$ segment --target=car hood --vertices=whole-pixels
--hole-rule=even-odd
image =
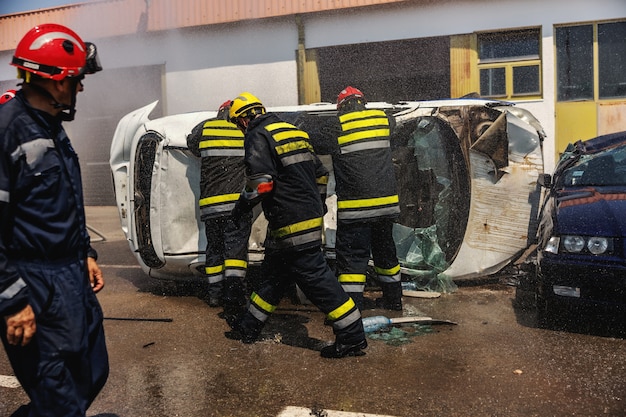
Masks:
[[[565,234],[596,235],[603,236],[624,236],[626,232],[626,194],[626,189],[611,187],[586,187],[581,189],[559,191],[557,195],[557,216],[558,234]]]

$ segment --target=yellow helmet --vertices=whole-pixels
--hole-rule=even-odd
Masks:
[[[265,108],[258,98],[247,92],[243,92],[232,101],[229,113],[229,117],[231,121],[241,117],[247,117],[259,114],[265,114]]]

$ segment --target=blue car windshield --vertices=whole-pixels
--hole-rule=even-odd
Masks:
[[[560,179],[560,186],[564,187],[581,186],[607,186],[626,185],[626,147],[622,146],[594,154],[581,156],[579,160],[575,164],[564,171]]]

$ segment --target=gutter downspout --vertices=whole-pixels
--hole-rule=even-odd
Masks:
[[[305,83],[304,76],[306,59],[305,46],[305,36],[304,25],[302,21],[301,15],[297,14],[295,16],[295,20],[298,32],[298,45],[296,59],[297,66],[298,102],[299,105],[305,104],[305,89],[304,85]]]

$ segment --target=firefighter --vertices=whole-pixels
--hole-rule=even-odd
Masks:
[[[11,64],[16,67],[21,88],[12,99],[0,106],[0,317],[0,336],[16,376],[30,399],[30,404],[22,406],[14,415],[84,417],[88,408],[104,385],[108,377],[109,367],[103,327],[103,314],[95,293],[102,289],[104,282],[97,260],[97,253],[91,246],[86,226],[80,170],[77,157],[61,122],[74,120],[77,93],[83,91],[82,81],[85,76],[101,70],[95,45],[85,42],[69,28],[56,24],[42,24],[28,31],[18,44]]]
[[[340,358],[347,356],[362,356],[367,345],[360,314],[354,302],[342,289],[321,250],[323,220],[328,172],[315,154],[309,142],[307,133],[282,120],[275,114],[267,113],[262,103],[250,93],[245,92],[234,99],[230,111],[230,118],[245,134],[246,187],[240,197],[233,214],[236,218],[260,202],[269,224],[265,244],[265,255],[262,267],[262,275],[267,281],[251,294],[248,310],[230,326],[235,330],[226,336],[239,339],[246,343],[253,343],[259,336],[265,322],[276,308],[285,292],[294,281],[309,300],[321,310],[332,324],[337,341],[321,349],[321,357]]]
[[[337,97],[337,108],[340,127],[336,150],[332,155],[337,197],[336,263],[338,279],[344,289],[355,301],[361,310],[364,306],[364,292],[369,259],[373,257],[375,277],[381,284],[383,298],[376,300],[377,306],[389,310],[402,310],[401,274],[392,233],[394,221],[400,213],[398,197],[390,149],[390,121],[384,111],[365,108],[366,100],[361,90],[348,86]]]
[[[187,146],[195,156],[201,157],[200,198],[199,202],[201,219],[205,225],[207,244],[206,249],[205,274],[208,280],[208,302],[210,306],[217,307],[224,304],[224,315],[235,315],[246,305],[245,282],[248,259],[248,241],[250,235],[252,214],[245,215],[236,224],[231,217],[231,213],[245,183],[244,146],[244,136],[237,126],[228,120],[231,101],[227,100],[219,108],[216,117],[199,123],[187,138]]]

